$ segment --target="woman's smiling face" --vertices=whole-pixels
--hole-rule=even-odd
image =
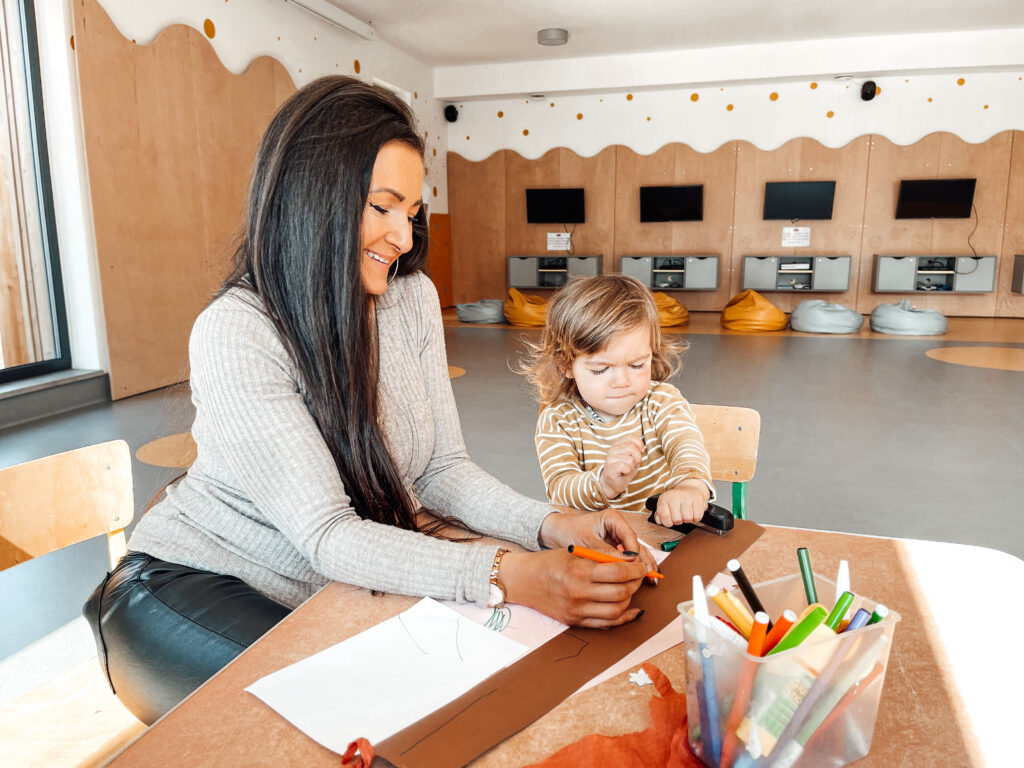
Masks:
[[[374,164],[368,198],[361,225],[361,274],[365,290],[372,295],[382,295],[387,289],[389,271],[395,261],[412,247],[412,221],[422,206],[421,192],[423,180],[422,158],[417,150],[407,144],[392,140],[381,147]]]

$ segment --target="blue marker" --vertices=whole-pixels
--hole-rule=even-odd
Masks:
[[[867,625],[871,616],[870,612],[863,608],[859,608],[848,624],[844,632],[855,630]]]
[[[702,580],[699,575],[693,575],[693,602],[696,631],[702,671],[704,707],[700,708],[707,713],[701,724],[702,752],[714,764],[718,765],[721,755],[721,733],[719,719],[719,712],[713,662],[706,644],[706,631],[711,621]]]

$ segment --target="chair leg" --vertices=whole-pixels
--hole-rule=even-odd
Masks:
[[[733,499],[732,506],[732,511],[735,518],[742,519],[747,519],[746,508],[746,501],[747,483],[743,482],[734,482],[732,485],[732,495]]]

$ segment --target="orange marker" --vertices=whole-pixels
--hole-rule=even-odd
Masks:
[[[750,659],[744,659],[732,706],[726,722],[720,765],[728,768],[733,765],[733,759],[737,743],[736,731],[748,707],[753,688],[754,677],[757,671],[758,663]],[[763,644],[766,637],[769,618],[768,614],[759,610],[753,617],[753,625],[747,648],[748,655],[761,657],[763,649]]]
[[[568,552],[579,557],[600,563],[629,562],[625,559],[583,547],[574,545],[568,545]],[[652,570],[647,573],[645,577],[657,579],[664,578],[664,574],[656,570]]]
[[[793,610],[785,609],[781,617],[775,623],[772,629],[768,634],[765,640],[763,648],[763,654],[768,653],[779,642],[789,629],[797,620],[797,616]]]
[[[746,638],[750,637],[754,621],[753,617],[743,604],[731,593],[717,587],[709,586],[706,591],[708,597],[712,598],[719,607]]]
[[[747,653],[751,655],[761,657],[764,652],[764,646],[767,634],[767,628],[769,620],[768,614],[762,611],[755,612],[752,630],[749,639]]]

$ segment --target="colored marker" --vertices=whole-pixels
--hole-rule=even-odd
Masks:
[[[734,595],[727,591],[715,586],[709,586],[706,591],[708,597],[712,598],[719,607],[739,630],[745,638],[749,638],[753,624],[753,617]]]
[[[797,549],[799,565],[808,604],[811,605],[818,602],[818,598],[808,552],[807,548],[802,547]]]
[[[682,540],[681,538],[676,540],[661,542],[660,547],[661,551],[670,552],[675,549]]]
[[[853,592],[845,591],[837,601],[824,623],[829,629],[836,630],[840,622],[854,600]]]
[[[885,605],[878,604],[875,608],[868,622],[869,625],[880,622],[888,616],[889,610]]]
[[[586,548],[574,545],[568,545],[568,552],[579,557],[600,563],[629,562],[628,560],[601,552]],[[647,573],[645,577],[657,579],[664,578],[664,576],[660,571],[652,570]]]
[[[791,609],[785,609],[781,617],[776,622],[768,634],[765,641],[763,650],[765,654],[772,650],[788,631],[797,620],[797,615]]]
[[[753,688],[753,683],[757,670],[758,662],[745,657],[730,712],[727,720],[721,756],[721,766],[731,766],[737,741],[736,731],[749,704]],[[759,611],[754,616],[753,627],[747,647],[747,654],[757,657],[761,656],[769,618],[767,612]]]
[[[721,748],[721,736],[717,696],[713,663],[706,644],[706,630],[710,624],[710,616],[702,581],[699,575],[694,575],[692,579],[694,615],[702,674],[703,709],[706,714],[701,723],[702,754],[716,764],[720,762]]]
[[[881,662],[877,662],[867,674],[845,693],[833,709],[829,712],[820,725],[808,739],[808,743],[819,733],[826,732],[858,696],[862,694],[885,670],[885,665]]]
[[[750,608],[755,614],[759,611],[767,613],[763,605],[757,595],[751,583],[743,571],[739,562],[737,559],[730,559],[727,564],[727,568],[734,578]],[[769,631],[772,627],[770,620],[768,626]]]
[[[859,608],[845,628],[841,630],[843,632],[855,630],[867,625],[872,614],[863,608]]]
[[[820,604],[813,607],[803,619],[798,620],[773,649],[765,655],[772,655],[795,647],[801,643],[819,626],[824,622],[827,616],[827,610]]]

